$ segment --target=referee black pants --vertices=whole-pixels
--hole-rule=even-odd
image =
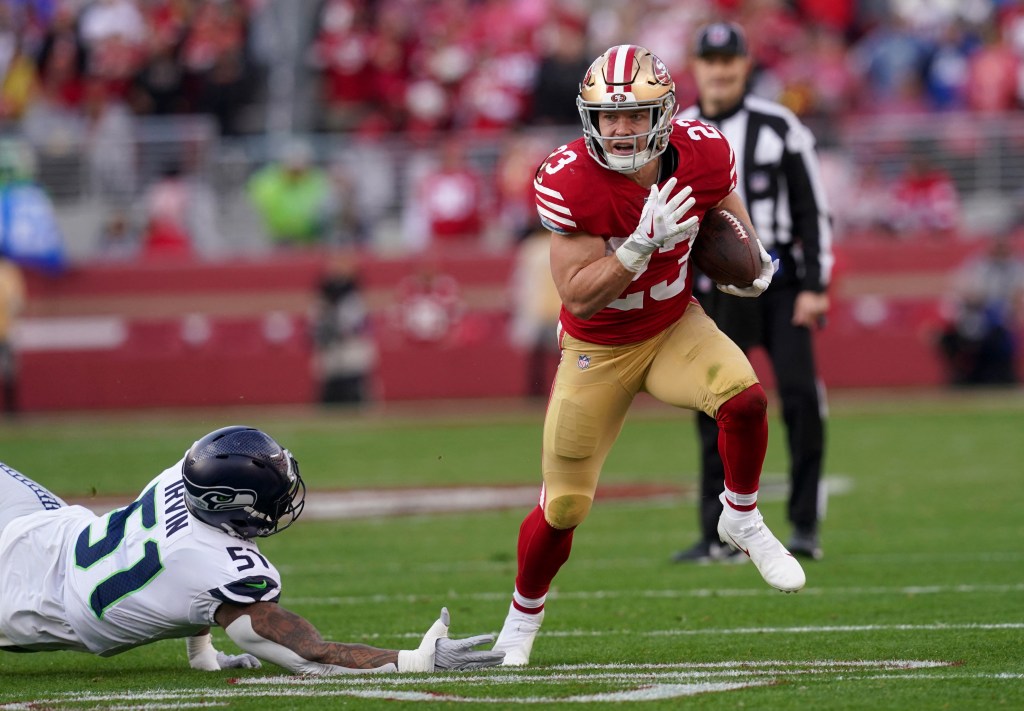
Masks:
[[[788,518],[795,528],[816,530],[819,512],[818,495],[824,455],[824,408],[815,363],[812,335],[809,329],[792,325],[791,321],[798,289],[794,286],[773,283],[759,298],[731,297],[716,290],[695,293],[700,303],[721,329],[746,352],[757,346],[764,347],[772,365],[785,428],[790,467],[789,477]],[[703,413],[697,413],[701,452],[701,493],[699,515],[702,534],[705,541],[717,541],[717,523],[723,509],[718,497],[724,487],[724,466],[718,452],[718,428],[715,420]]]

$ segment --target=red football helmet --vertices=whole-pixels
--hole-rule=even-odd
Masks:
[[[666,150],[676,107],[674,83],[663,61],[645,48],[634,45],[619,45],[609,49],[592,63],[581,84],[577,104],[583,124],[585,141],[591,156],[602,166],[618,172],[634,172]],[[645,133],[616,138],[616,140],[632,140],[635,145],[632,155],[612,155],[605,151],[597,119],[598,111],[635,111],[639,108],[650,110],[650,129]]]

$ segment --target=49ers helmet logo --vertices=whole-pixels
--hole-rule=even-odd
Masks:
[[[626,101],[627,99],[626,95],[621,93],[615,93],[610,96],[610,101],[614,103],[621,103]]]
[[[669,72],[666,66],[662,60],[652,55],[652,68],[655,80],[660,84],[668,86],[672,84],[672,80]]]

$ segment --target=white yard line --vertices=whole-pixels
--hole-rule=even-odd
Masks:
[[[675,590],[615,590],[551,592],[548,597],[548,601],[565,600],[617,599],[673,599],[727,597],[778,596],[778,591],[761,586],[755,588],[729,589],[703,588]],[[800,596],[828,595],[832,597],[890,596],[946,594],[1000,594],[1024,592],[1024,583],[1004,585],[973,585],[866,587],[806,588],[798,592]],[[287,597],[286,603],[296,605],[325,606],[407,603],[423,601],[423,595],[380,595],[363,596]],[[474,600],[481,601],[506,600],[509,596],[508,591],[471,593],[447,591],[444,600]]]
[[[29,702],[0,704],[0,711],[29,711],[40,707],[57,708],[95,704],[120,711],[139,709],[173,709],[194,706],[216,706],[244,699],[265,698],[315,699],[320,698],[354,698],[456,703],[536,705],[607,702],[637,702],[668,699],[768,685],[806,675],[832,675],[836,681],[889,680],[939,681],[977,679],[1019,681],[1024,675],[1016,673],[929,673],[925,671],[956,667],[957,662],[933,660],[770,660],[755,662],[743,660],[685,664],[564,665],[511,670],[497,669],[485,672],[423,676],[391,675],[345,675],[315,678],[287,676],[250,677],[231,680],[227,687],[205,686],[193,689],[157,689],[152,691],[107,693],[73,692],[52,695]],[[488,695],[488,691],[525,683],[542,684],[578,683],[590,680],[623,687],[593,694],[512,696]],[[483,696],[437,692],[438,684],[457,684],[464,688],[482,691]]]

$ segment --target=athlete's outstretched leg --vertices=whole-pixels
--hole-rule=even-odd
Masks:
[[[545,520],[544,509],[539,504],[527,516],[521,524],[518,542],[518,569],[512,601],[503,627],[493,649],[506,652],[504,666],[521,666],[528,663],[534,640],[540,628],[544,615],[544,606],[551,583],[558,571],[569,558],[575,526],[567,529],[555,528]]]
[[[574,339],[563,339],[564,353],[555,382],[545,421],[542,460],[544,483],[540,504],[527,515],[520,528],[517,550],[518,570],[513,598],[504,625],[493,648],[506,653],[504,666],[526,665],[543,618],[548,591],[555,576],[569,557],[575,528],[587,517],[592,505],[601,468],[620,430],[643,368],[637,365],[634,379],[622,378],[634,361],[642,361],[645,354],[585,344],[585,352],[573,350]]]
[[[767,447],[767,399],[761,386],[756,384],[722,404],[718,411],[719,449],[725,468],[726,487],[722,495],[723,512],[718,525],[718,533],[723,541],[750,557],[766,582],[777,589],[787,592],[799,591],[807,581],[801,566],[768,529],[757,507],[757,497],[760,475]]]
[[[40,511],[58,509],[68,504],[41,485],[0,461],[0,532],[11,521],[18,517]]]
[[[716,419],[718,426],[718,447],[725,471],[725,484],[728,498],[733,508],[743,511],[750,511],[755,507],[759,481],[768,443],[767,398],[761,385],[756,383],[721,405]]]
[[[567,529],[559,529],[546,522],[543,509],[539,504],[525,518],[520,528],[518,543],[518,571],[516,579],[516,591],[512,605],[524,612],[531,612],[543,606],[543,601],[557,572],[569,558],[575,526]],[[535,604],[539,599],[540,605]]]

